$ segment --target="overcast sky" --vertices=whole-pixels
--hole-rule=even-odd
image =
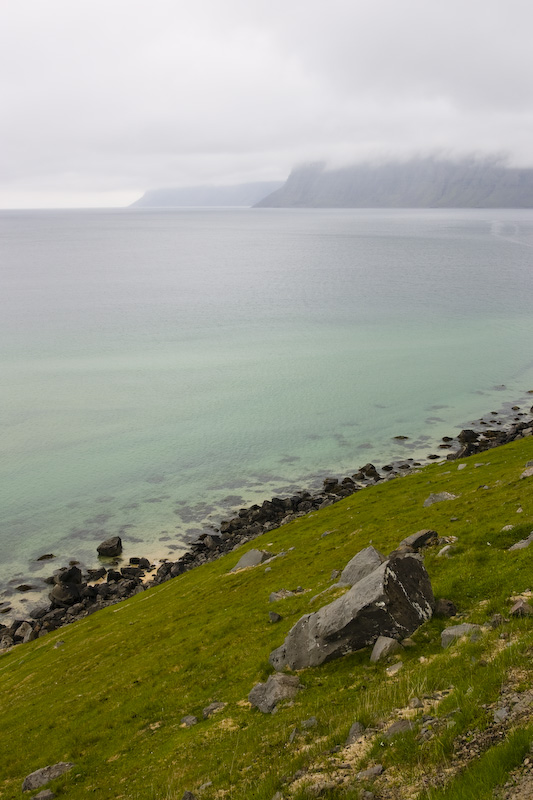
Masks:
[[[314,158],[337,164],[375,157],[428,153],[507,153],[512,164],[533,166],[533,4],[528,0],[121,0],[0,0],[0,208],[127,205],[149,188],[284,179],[294,165]]]

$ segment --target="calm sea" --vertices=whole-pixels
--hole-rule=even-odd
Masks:
[[[345,475],[364,463],[433,452],[439,438],[486,412],[523,397],[533,386],[533,212],[519,210],[121,210],[0,212],[0,363],[1,369],[0,588],[34,580],[52,568],[34,560],[43,553],[55,553],[57,567],[76,557],[89,566],[95,563],[95,547],[103,538],[121,533],[126,555],[177,556],[207,523],[219,521],[241,505],[293,489],[314,486],[327,474]],[[391,439],[398,434],[411,437],[403,444]]]

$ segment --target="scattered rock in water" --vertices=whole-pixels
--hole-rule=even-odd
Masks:
[[[263,550],[253,549],[243,555],[238,562],[229,572],[234,572],[238,570],[257,566],[273,556],[273,554]]]
[[[23,593],[34,590],[35,588],[34,586],[26,584],[22,584],[15,587],[15,590],[19,592]]]
[[[473,641],[478,637],[481,631],[481,627],[477,624],[464,623],[446,628],[441,632],[441,644],[444,649],[457,640],[467,636]]]
[[[443,492],[430,494],[428,498],[424,502],[422,507],[428,507],[435,503],[444,501],[449,500],[457,499],[458,495],[455,495],[451,493],[445,491]]]
[[[116,536],[102,542],[97,548],[98,555],[102,557],[115,557],[121,554],[123,549],[122,545],[122,541],[120,537]]]
[[[369,660],[374,663],[402,650],[402,647],[396,639],[384,636],[379,636],[375,643]]]
[[[297,676],[292,676],[282,673],[269,676],[267,683],[260,683],[253,687],[248,696],[249,702],[263,713],[272,713],[275,709],[278,703],[284,700],[293,700],[298,691],[302,687]]]
[[[373,644],[380,635],[401,639],[413,633],[421,624],[432,616],[434,601],[430,580],[419,556],[408,554],[386,561],[350,589],[346,594],[315,612],[303,616],[292,628],[282,645],[271,653],[269,661],[278,672],[287,666],[293,670],[318,665]]]
[[[45,785],[52,780],[59,777],[73,768],[75,764],[67,762],[58,762],[57,764],[44,767],[29,774],[24,780],[22,787],[22,792],[31,791]]]
[[[369,546],[356,554],[347,564],[340,575],[338,583],[342,586],[353,586],[372,572],[385,561],[385,556],[378,552],[373,546]]]
[[[42,561],[54,559],[56,556],[53,554],[44,554],[42,555],[35,560],[37,561]]]

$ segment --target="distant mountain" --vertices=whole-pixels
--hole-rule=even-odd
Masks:
[[[258,182],[227,186],[204,186],[156,189],[147,191],[141,198],[133,203],[131,207],[221,207],[242,206],[251,207],[267,195],[269,195],[283,185],[283,181],[272,181],[270,182]]]
[[[507,168],[500,160],[470,158],[457,161],[442,160],[435,158],[415,158],[408,161],[377,164],[362,164],[336,169],[329,169],[322,163],[307,164],[294,169],[283,186],[256,203],[256,207],[402,207],[425,208],[453,207],[486,208],[533,208],[533,169]]]

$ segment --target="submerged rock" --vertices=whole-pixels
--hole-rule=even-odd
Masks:
[[[313,613],[304,615],[292,628],[282,645],[271,653],[269,660],[276,670],[282,670],[286,666],[297,669],[318,665],[367,646],[372,645],[380,635],[400,640],[410,635],[425,621],[433,615],[434,599],[429,578],[421,560],[417,555],[407,554],[386,561],[355,585],[343,596]]]

